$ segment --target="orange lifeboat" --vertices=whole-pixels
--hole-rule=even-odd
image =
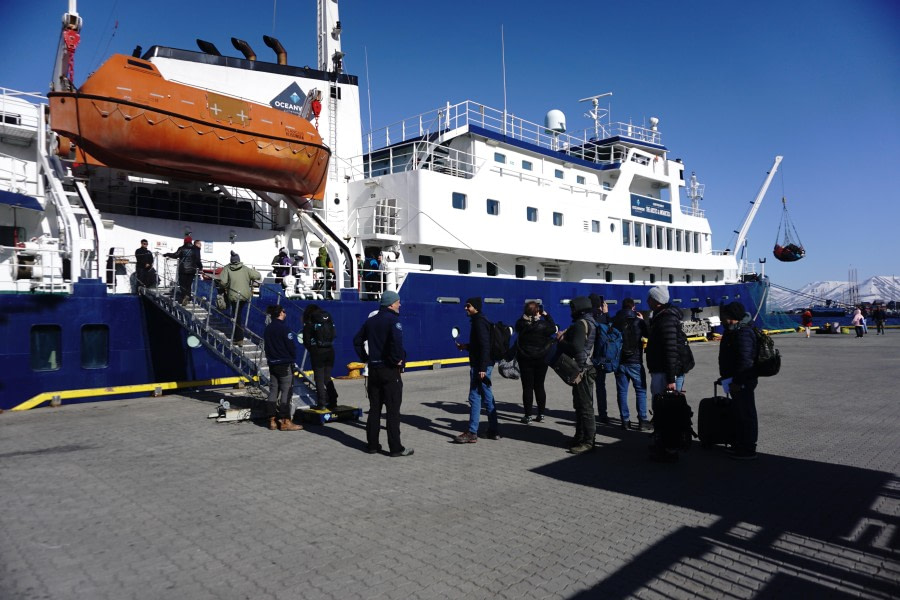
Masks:
[[[110,167],[319,199],[323,198],[330,152],[311,123],[302,117],[250,101],[166,80],[151,62],[123,55],[113,55],[100,69],[90,76],[76,92],[53,92],[49,94],[51,129],[73,140],[87,154]]]

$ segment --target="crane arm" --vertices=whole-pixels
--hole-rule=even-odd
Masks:
[[[740,252],[745,241],[751,225],[757,213],[761,203],[776,172],[783,158],[782,156],[776,156],[772,167],[768,173],[755,199],[752,203],[752,206],[739,231],[737,240],[734,249],[736,253]]]

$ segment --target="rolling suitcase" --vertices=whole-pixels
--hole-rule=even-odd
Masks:
[[[669,451],[688,450],[694,433],[692,426],[693,413],[686,400],[684,393],[677,391],[667,391],[654,395],[652,399],[652,416],[654,447]]]
[[[698,435],[702,447],[710,447],[717,444],[733,444],[735,436],[734,429],[733,403],[731,397],[718,395],[719,382],[714,383],[714,396],[700,400],[698,411]]]

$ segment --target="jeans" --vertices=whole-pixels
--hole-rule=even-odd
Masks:
[[[282,365],[270,365],[270,383],[268,399],[268,416],[277,416],[281,418],[289,419],[293,417],[291,402],[293,377],[292,370],[292,365],[288,364]]]
[[[616,371],[615,376],[620,414],[623,422],[629,421],[630,417],[628,405],[628,390],[629,382],[632,382],[635,390],[637,411],[640,420],[647,421],[646,380],[646,373],[642,363],[621,363]]]
[[[379,450],[381,446],[379,442],[381,411],[385,406],[388,444],[390,453],[398,453],[404,450],[400,440],[400,408],[402,401],[402,393],[403,385],[400,373],[400,369],[396,367],[372,366],[367,382],[367,390],[369,398],[369,409],[366,426],[368,450]]]
[[[532,412],[533,403],[536,399],[537,405],[537,415],[544,415],[546,404],[546,393],[544,384],[548,366],[542,359],[536,360],[531,360],[521,359],[518,361],[523,392],[524,416],[531,416]]]
[[[606,390],[606,377],[607,373],[601,369],[595,367],[596,378],[595,383],[598,417],[605,420],[608,416]]]
[[[482,402],[488,415],[488,434],[495,434],[499,433],[499,427],[497,413],[492,390],[492,387],[485,385],[482,380],[478,377],[478,372],[474,367],[470,367],[470,383],[468,399],[470,406],[470,414],[468,430],[469,432],[477,435],[481,412]],[[485,369],[487,379],[490,378],[493,368],[492,364]]]
[[[651,371],[650,376],[651,377],[650,388],[651,396],[655,396],[657,394],[662,393],[667,389],[666,374],[664,373],[652,373]],[[684,375],[680,375],[676,377],[676,391],[681,391],[683,389]]]
[[[588,366],[581,381],[572,388],[573,404],[575,415],[575,435],[573,439],[574,444],[584,443],[593,444],[596,432],[596,423],[594,414],[592,393],[594,389],[594,379],[596,375],[596,369],[592,366]]]

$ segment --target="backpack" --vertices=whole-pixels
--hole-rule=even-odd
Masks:
[[[593,352],[591,358],[593,365],[604,372],[609,373],[615,372],[619,365],[623,344],[623,336],[620,330],[611,325],[605,324],[597,324]]]
[[[681,375],[686,374],[695,367],[695,363],[694,358],[686,335],[681,325],[678,325],[676,332],[676,342],[678,350],[679,359],[682,369]]]
[[[511,335],[509,326],[505,325],[501,321],[489,324],[490,338],[490,360],[495,362],[504,359],[510,351],[510,343]]]
[[[754,369],[757,376],[764,377],[774,376],[780,371],[781,363],[781,358],[779,350],[775,348],[774,341],[771,337],[762,330],[755,327],[753,329],[756,339],[756,352],[754,360]]]
[[[310,321],[312,324],[312,335],[309,341],[311,346],[321,348],[327,348],[332,347],[336,336],[336,329],[331,315],[327,311],[321,310],[313,313],[310,317]]]
[[[627,358],[629,359],[639,355],[641,347],[641,338],[640,325],[636,317],[626,320],[623,332],[623,342],[621,355],[623,359]]]

